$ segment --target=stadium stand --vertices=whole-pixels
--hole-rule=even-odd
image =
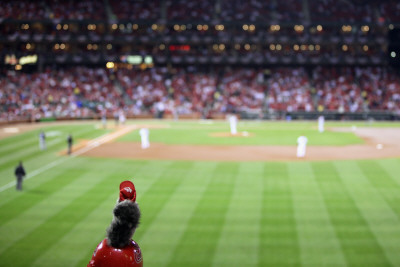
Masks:
[[[0,56],[2,60],[0,71],[0,121],[38,120],[49,118],[97,118],[105,108],[109,117],[121,109],[130,117],[141,116],[156,116],[158,107],[165,106],[165,116],[192,116],[207,118],[220,117],[227,113],[237,113],[246,118],[286,118],[288,114],[295,118],[315,118],[319,113],[332,114],[331,118],[353,118],[400,119],[400,74],[398,70],[400,49],[400,43],[390,43],[389,34],[399,28],[400,4],[393,0],[375,1],[348,0],[344,1],[321,0],[283,1],[268,0],[234,1],[220,0],[190,1],[170,0],[144,1],[140,0],[118,1],[71,0],[11,1],[0,0]]]

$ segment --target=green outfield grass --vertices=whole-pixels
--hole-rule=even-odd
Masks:
[[[200,144],[223,145],[296,145],[297,138],[301,135],[307,136],[309,140],[309,145],[329,145],[336,146],[363,143],[363,140],[358,137],[351,132],[335,132],[328,129],[322,134],[317,131],[317,125],[313,122],[280,122],[266,123],[255,121],[247,121],[239,122],[237,129],[239,133],[247,132],[249,137],[230,137],[224,138],[218,137],[214,137],[213,134],[220,133],[230,133],[229,125],[226,121],[174,122],[175,121],[166,122],[158,121],[160,125],[166,128],[150,129],[150,141],[169,144]],[[131,141],[140,142],[140,137],[137,130],[120,138],[119,141]],[[326,127],[338,127],[334,124],[330,124]]]
[[[86,125],[50,126],[43,128],[46,132],[53,132],[46,151],[39,151],[37,130],[0,141],[0,266],[86,266],[95,247],[104,238],[118,194],[118,185],[122,180],[132,178],[137,188],[138,200],[142,213],[141,223],[133,238],[141,245],[145,266],[394,266],[400,266],[400,159],[309,162],[243,162],[157,161],[106,159],[59,156],[56,152],[66,148],[66,135],[71,132],[76,139],[93,139],[109,131],[94,128],[95,124]],[[202,133],[228,131],[224,123],[204,124],[189,122],[148,121],[169,126],[158,138],[157,130],[151,130],[151,139],[160,138],[160,142],[185,143],[190,141],[195,127]],[[313,123],[268,123],[242,122],[238,130],[256,131],[262,136],[263,130],[279,132],[282,144],[303,130],[320,137]],[[21,158],[27,170],[33,176],[24,182],[24,192],[16,192],[14,187],[6,188],[14,179],[13,168]],[[329,144],[343,137],[347,141],[337,141],[341,144],[361,142],[354,136],[335,135],[331,138],[322,137],[316,144]],[[138,140],[136,131],[119,141]],[[221,138],[225,144],[238,144],[235,138]],[[248,144],[271,144],[260,137]]]

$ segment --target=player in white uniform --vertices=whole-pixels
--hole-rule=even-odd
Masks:
[[[149,138],[149,130],[146,128],[141,128],[139,132],[139,133],[141,137],[141,145],[142,149],[146,149],[150,147]]]
[[[119,122],[122,126],[123,124],[124,126],[126,119],[125,115],[123,111],[120,111],[119,114]]]
[[[308,141],[307,137],[303,136],[299,136],[301,137],[298,137],[297,142],[298,146],[297,147],[297,156],[298,158],[302,158],[305,157],[306,151],[306,145]]]
[[[236,135],[237,133],[237,119],[236,115],[230,115],[229,118],[230,127],[230,131],[232,135]]]
[[[318,129],[320,133],[324,132],[324,115],[323,117],[322,115],[318,117]]]

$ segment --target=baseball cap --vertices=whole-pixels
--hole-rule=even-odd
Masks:
[[[134,202],[135,202],[136,198],[136,192],[134,184],[130,181],[127,180],[120,183],[120,189],[119,198],[119,202],[126,200],[130,200]]]

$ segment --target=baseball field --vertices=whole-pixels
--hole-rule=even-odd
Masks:
[[[238,121],[238,134],[231,135],[227,121],[202,121],[131,120],[125,126],[117,126],[110,122],[105,130],[98,121],[88,121],[1,126],[0,131],[0,267],[37,266],[86,266],[96,246],[105,236],[105,231],[112,219],[112,210],[117,200],[119,182],[128,179],[135,183],[138,203],[142,213],[141,223],[133,238],[141,247],[145,266],[393,266],[400,266],[400,123],[362,122],[327,122],[325,133],[318,132],[316,122]],[[27,172],[22,191],[15,191],[14,169],[21,159]],[[296,138],[303,134],[309,139],[305,159],[296,159]],[[141,150],[138,130],[143,127],[150,128],[150,148]],[[68,133],[74,135],[73,155],[66,155]],[[39,133],[42,129],[46,134],[46,150],[39,149]]]

